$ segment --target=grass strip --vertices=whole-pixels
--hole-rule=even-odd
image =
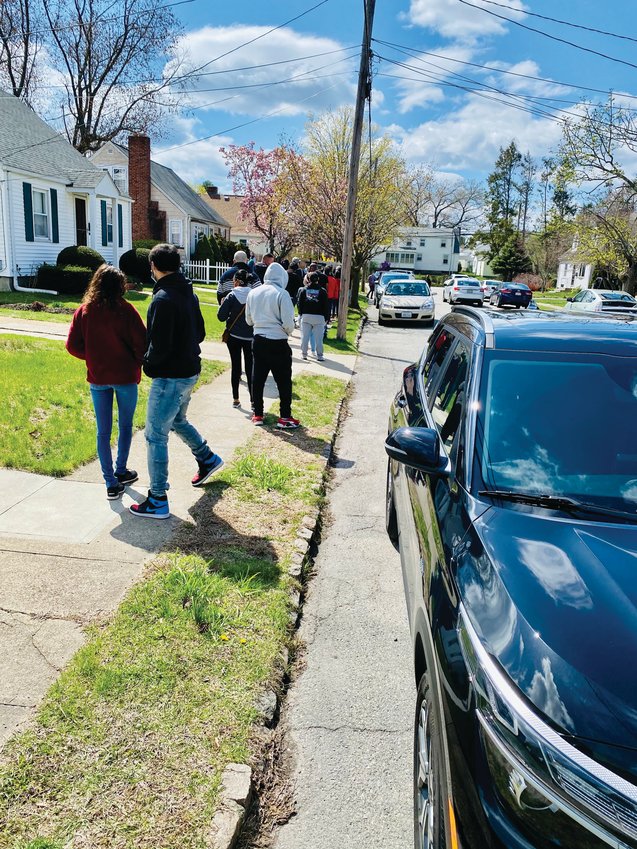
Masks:
[[[320,456],[331,437],[335,412],[346,388],[338,379],[304,375],[295,381],[295,409],[312,426],[293,432],[259,429],[235,460],[215,480],[193,510],[194,525],[184,525],[169,549],[150,563],[144,580],[133,588],[110,621],[90,627],[87,641],[48,693],[31,727],[6,745],[0,764],[0,849],[84,849],[204,849],[223,769],[231,761],[249,762],[259,753],[259,696],[278,680],[277,666],[289,636],[289,578],[286,570],[301,519],[320,499],[324,460]]]
[[[94,415],[84,363],[70,356],[61,341],[10,335],[0,335],[0,396],[3,400],[0,410],[0,465],[50,475],[64,475],[96,456]],[[144,377],[140,385],[139,399],[134,422],[137,428],[144,425],[150,380]],[[214,361],[203,361],[201,382],[209,382],[227,368],[226,364]]]

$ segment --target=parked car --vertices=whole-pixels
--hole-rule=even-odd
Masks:
[[[517,308],[527,308],[532,298],[532,293],[529,287],[522,283],[502,282],[498,282],[497,286],[492,290],[489,300],[490,304],[500,307],[507,305],[514,306]]]
[[[406,369],[389,417],[386,524],[389,535],[400,550],[417,686],[414,743],[415,846],[419,849],[592,849],[637,847],[637,585],[637,453],[633,428],[637,417],[637,318],[603,316],[593,323],[585,316],[533,311],[513,322],[507,314],[460,307],[440,320],[420,360]]]
[[[379,324],[394,320],[409,321],[434,321],[435,303],[428,284],[424,281],[412,279],[398,279],[389,282],[380,298],[379,311]]]
[[[389,282],[400,279],[415,279],[414,274],[409,271],[387,271],[381,273],[376,283],[374,291],[374,300],[376,307],[379,307],[381,296]]]
[[[482,280],[481,283],[481,287],[483,291],[485,299],[489,298],[491,294],[494,290],[500,283],[500,281],[494,280]]]
[[[587,289],[581,291],[572,298],[568,298],[564,309],[568,311],[589,312],[627,312],[634,313],[637,309],[637,300],[627,292],[601,289]]]
[[[484,297],[480,283],[477,279],[468,277],[455,277],[446,280],[443,286],[443,301],[447,301],[451,304],[466,303],[482,305]]]

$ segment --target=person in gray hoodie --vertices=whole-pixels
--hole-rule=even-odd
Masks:
[[[263,285],[250,291],[246,300],[245,319],[247,324],[253,327],[253,361],[252,394],[254,408],[253,423],[258,426],[263,424],[263,391],[269,372],[273,375],[280,396],[280,417],[276,426],[281,429],[293,429],[299,427],[300,422],[292,417],[291,407],[292,393],[292,353],[288,340],[294,329],[294,306],[287,291],[288,273],[279,263],[274,262],[266,269]]]

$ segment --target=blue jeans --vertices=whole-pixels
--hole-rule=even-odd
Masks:
[[[97,450],[103,476],[107,487],[115,486],[118,482],[115,474],[121,474],[126,471],[133,430],[133,419],[137,403],[138,385],[134,383],[117,385],[89,385],[97,422]],[[111,439],[113,419],[113,396],[117,399],[118,413],[118,448],[116,465],[114,471],[111,447]]]
[[[164,496],[169,488],[168,479],[168,437],[171,430],[175,432],[191,450],[196,459],[203,462],[207,461],[213,453],[207,443],[192,424],[188,422],[186,415],[192,392],[200,375],[181,379],[161,378],[153,378],[148,401],[145,433],[150,484],[150,492],[156,496]]]

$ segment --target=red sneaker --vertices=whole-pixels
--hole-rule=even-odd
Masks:
[[[253,415],[251,421],[252,419],[252,423],[256,426],[262,426],[264,422],[264,418],[263,416]]]
[[[282,429],[297,429],[300,425],[300,421],[291,417],[287,418],[279,418],[276,427]]]

